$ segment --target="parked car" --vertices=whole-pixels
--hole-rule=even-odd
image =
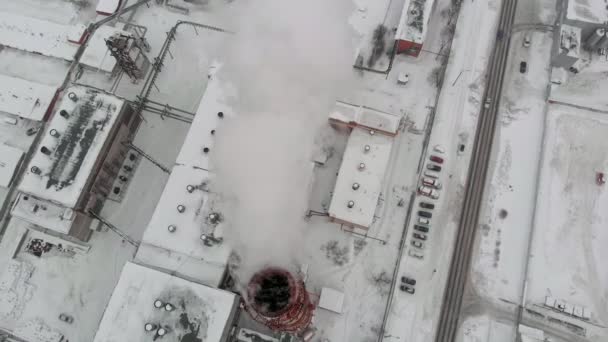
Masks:
[[[411,242],[412,246],[413,246],[419,249],[423,249],[424,247],[423,243],[421,241],[415,240],[411,240]]]
[[[400,288],[400,290],[408,293],[413,294],[415,293],[415,289],[412,287],[405,285],[401,285]]]
[[[423,172],[424,176],[437,179],[438,177],[439,179],[439,174],[436,172],[428,170],[427,170]]]
[[[424,241],[428,240],[426,235],[421,233],[415,233],[417,232],[413,233],[413,238],[418,239]]]
[[[416,285],[416,281],[415,279],[403,276],[401,278],[401,282],[408,285],[414,286]]]
[[[437,189],[441,189],[441,184],[439,180],[438,179],[430,178],[426,178],[426,177],[422,179],[422,181],[423,185]]]
[[[430,212],[420,210],[419,212],[418,210],[418,215],[421,217],[427,218],[431,218],[432,217],[432,213]]]
[[[59,317],[59,321],[60,320],[69,324],[73,323],[73,317],[69,315],[64,313],[60,313]]]
[[[429,197],[433,199],[438,199],[439,195],[437,191],[428,187],[423,185],[419,187],[418,192],[421,196],[422,195]]]
[[[435,145],[433,149],[434,151],[439,153],[441,154],[445,154],[445,149],[440,145]]]
[[[439,157],[440,156],[431,155],[430,158],[430,160],[436,163],[441,164],[444,162],[443,158]]]
[[[418,217],[418,223],[428,225],[430,224],[430,220],[427,218],[422,217]]]
[[[415,258],[419,259],[423,259],[424,255],[420,253],[415,250],[411,249],[408,251],[408,255]]]
[[[435,205],[431,203],[425,202],[420,202],[419,205],[421,208],[430,209],[430,210],[434,209]]]
[[[520,64],[520,73],[525,73],[527,70],[527,62],[523,61],[521,61]]]
[[[437,171],[437,172],[441,171],[441,166],[434,164],[430,163],[428,164],[427,165],[427,169],[433,171]]]
[[[523,46],[525,47],[529,47],[531,44],[531,38],[530,34],[526,34],[524,37],[523,42]]]
[[[429,231],[429,227],[418,225],[414,225],[414,229],[424,233],[428,233]]]

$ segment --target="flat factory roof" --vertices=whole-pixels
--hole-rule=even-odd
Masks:
[[[124,101],[116,97],[98,90],[81,86],[73,86],[66,90],[56,112],[48,124],[45,132],[19,186],[19,190],[34,196],[72,209],[76,204],[90,175],[111,130],[124,105]],[[75,102],[69,98],[72,94],[76,97]],[[67,112],[67,118],[62,115],[63,111]]]
[[[405,0],[403,9],[396,35],[396,40],[402,40],[422,44],[425,38],[432,10],[435,0]]]
[[[19,165],[22,159],[24,153],[19,149],[9,146],[0,143],[0,187],[8,188],[12,182],[15,172]]]
[[[0,12],[0,44],[16,49],[71,61],[80,45],[69,40],[77,41],[80,32],[85,28],[81,25],[64,25],[29,17],[17,15],[12,13]],[[91,38],[85,51],[81,58],[80,63],[86,66],[108,72],[112,71],[117,61],[109,53],[104,41],[115,33],[130,34],[107,25],[97,29]]]
[[[109,15],[114,14],[120,5],[121,1],[122,0],[99,0],[99,1],[96,7],[96,12],[99,14],[105,15]]]
[[[560,54],[564,53],[574,58],[578,58],[580,56],[581,34],[581,30],[580,28],[564,24],[560,25],[560,43],[559,50]]]
[[[71,226],[75,217],[73,210],[62,206],[56,205],[47,201],[40,200],[26,194],[20,194],[12,207],[11,214],[27,222],[64,234],[68,234]]]
[[[385,173],[389,162],[393,141],[393,137],[382,134],[370,134],[370,130],[359,128],[354,128],[350,135],[340,168],[329,210],[329,216],[340,221],[353,224],[362,227],[369,228],[373,222],[375,212],[382,187]]]
[[[18,78],[4,75],[0,75],[0,112],[3,112],[36,121],[41,121],[45,114],[55,95],[57,88],[50,86],[25,80]]]
[[[329,120],[335,122],[346,124],[352,127],[359,126],[387,133],[388,134],[395,135],[399,128],[401,117],[362,106],[359,106],[343,102],[337,101],[333,111],[329,114]]]
[[[231,250],[228,246],[221,243],[210,246],[205,245],[201,239],[202,234],[212,235],[221,238],[222,223],[210,222],[209,215],[214,212],[213,202],[217,195],[209,192],[207,186],[214,174],[210,173],[209,155],[203,148],[213,148],[213,139],[216,129],[230,109],[223,101],[222,92],[218,83],[212,80],[209,84],[201,101],[195,117],[163,192],[142,239],[142,247],[137,256],[139,260],[163,269],[172,269],[174,262],[156,256],[160,254],[185,259],[191,258],[184,267],[179,269],[178,273],[216,287],[223,276]],[[174,226],[174,232],[169,232],[169,226]],[[197,271],[192,265],[201,265]],[[181,212],[177,206],[183,206]],[[181,260],[180,265],[187,262]],[[222,112],[221,118],[217,112]],[[201,272],[205,267],[207,272]]]
[[[576,20],[589,23],[604,25],[608,20],[608,11],[605,0],[567,0],[568,4],[566,18],[570,20]]]
[[[191,282],[180,278],[133,263],[127,262],[124,267],[120,278],[115,288],[100,324],[99,329],[93,342],[145,341],[154,339],[155,332],[146,332],[144,328],[146,323],[151,323],[168,330],[163,340],[178,341],[196,341],[200,340],[218,342],[223,341],[232,324],[232,320],[238,304],[238,296],[226,291]],[[173,311],[167,311],[163,308],[157,309],[154,305],[155,300],[160,300],[163,304],[170,303],[173,307]]]

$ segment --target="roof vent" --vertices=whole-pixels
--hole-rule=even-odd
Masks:
[[[176,230],[176,226],[172,224],[167,227],[167,228],[170,233],[174,233]]]
[[[353,208],[355,203],[353,202],[355,201],[350,200],[352,201],[348,201],[347,206],[349,208]]]
[[[39,175],[41,172],[40,168],[36,166],[32,166],[30,170],[33,174],[35,174]]]
[[[40,150],[43,154],[47,155],[51,155],[51,150],[46,147],[47,146],[42,146]]]
[[[352,188],[354,190],[358,190],[360,188],[360,184],[358,183],[353,183]]]
[[[68,98],[74,102],[76,102],[78,99],[77,95],[73,92],[69,92],[71,93],[68,93]]]
[[[366,166],[365,163],[360,163],[358,167],[359,170],[362,171],[364,170]]]
[[[210,134],[213,135],[215,134],[215,130],[214,129],[210,131]]]
[[[219,213],[217,213],[213,212],[208,215],[208,219],[211,224],[216,224],[220,222],[221,221],[221,217]]]
[[[195,189],[196,188],[192,185],[187,185],[187,187],[186,188],[189,193],[192,193]]]
[[[161,328],[158,329],[156,333],[157,333],[158,336],[164,336],[166,333],[166,329],[165,329],[161,327]]]
[[[203,150],[204,153],[207,153],[211,150],[207,147],[204,147]]]
[[[55,129],[51,129],[49,133],[52,136],[56,138],[58,138],[60,136],[59,132]]]
[[[224,113],[220,111],[220,112],[217,113],[217,115],[219,118],[223,118],[224,117]]]
[[[365,145],[364,148],[364,152],[366,153],[370,151],[371,150],[371,146],[369,145]]]
[[[164,308],[165,308],[166,311],[170,312],[174,310],[174,306],[170,303],[166,303]]]
[[[177,209],[179,213],[183,213],[185,210],[186,209],[185,206],[180,204],[180,205],[177,206]]]
[[[158,299],[154,301],[154,307],[158,309],[162,307],[163,307],[164,303],[160,300]]]
[[[374,134],[375,136],[375,131],[374,130],[370,130],[369,133],[369,134],[373,136]]]
[[[59,115],[65,118],[68,119],[70,115],[69,114],[66,110],[60,110],[59,114],[61,114]]]
[[[151,323],[146,323],[144,326],[145,331],[149,332],[152,331],[153,331],[157,329],[157,326],[155,324]]]

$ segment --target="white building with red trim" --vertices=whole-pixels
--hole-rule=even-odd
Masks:
[[[435,4],[435,0],[405,0],[403,9],[396,35],[396,54],[405,53],[417,57],[422,49],[427,32],[431,15]]]

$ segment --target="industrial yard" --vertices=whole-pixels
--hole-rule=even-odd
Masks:
[[[605,74],[608,69],[608,13],[603,0],[350,0],[297,2],[277,0],[0,0],[0,342],[89,342],[158,341],[193,342],[508,342],[601,342],[608,338],[603,244],[607,242],[602,211],[605,194],[607,111]]]

